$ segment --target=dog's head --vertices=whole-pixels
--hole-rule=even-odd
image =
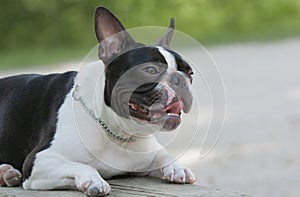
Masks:
[[[99,58],[105,63],[105,90],[104,94],[105,104],[113,110],[119,116],[128,119],[133,119],[143,124],[159,126],[161,130],[172,130],[178,127],[181,121],[181,115],[182,111],[186,113],[190,110],[193,98],[190,90],[190,86],[192,82],[192,70],[188,63],[177,53],[169,49],[169,45],[173,35],[174,25],[174,19],[172,18],[167,33],[158,41],[156,45],[149,46],[136,42],[129,34],[117,18],[109,11],[102,7],[96,9],[95,20],[95,29],[97,38],[100,44],[98,54]]]

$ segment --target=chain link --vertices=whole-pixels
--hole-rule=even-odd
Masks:
[[[96,117],[93,111],[89,109],[83,100],[82,97],[77,96],[76,93],[77,93],[79,89],[78,85],[76,85],[74,90],[72,94],[72,96],[74,100],[79,102],[90,117],[96,121],[105,131],[109,136],[123,142],[134,142],[135,140],[135,139],[131,137],[125,138],[122,137],[117,135],[110,130],[107,126],[101,119]]]

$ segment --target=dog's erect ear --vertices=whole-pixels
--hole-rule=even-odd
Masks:
[[[173,16],[170,20],[170,23],[169,28],[167,32],[165,34],[157,43],[158,46],[160,46],[168,48],[170,45],[174,32],[174,24],[175,22]]]
[[[121,23],[110,11],[103,7],[97,7],[95,14],[95,30],[97,38],[100,44],[99,49],[98,55],[101,60],[106,64],[116,56],[132,46],[133,46],[137,43],[133,39],[125,29]]]

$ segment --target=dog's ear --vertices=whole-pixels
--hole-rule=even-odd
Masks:
[[[174,32],[174,26],[175,22],[173,16],[170,20],[170,23],[169,28],[167,32],[165,34],[157,43],[158,46],[160,46],[164,47],[169,48]]]
[[[136,44],[136,43],[126,30],[119,20],[107,9],[103,7],[97,7],[95,14],[95,32],[98,40],[100,44],[98,54],[99,58],[105,63],[105,65],[115,57]]]

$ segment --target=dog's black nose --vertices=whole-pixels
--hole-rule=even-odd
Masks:
[[[186,87],[186,81],[185,79],[181,74],[177,73],[172,73],[169,78],[169,82],[173,84],[174,85],[181,87]]]

